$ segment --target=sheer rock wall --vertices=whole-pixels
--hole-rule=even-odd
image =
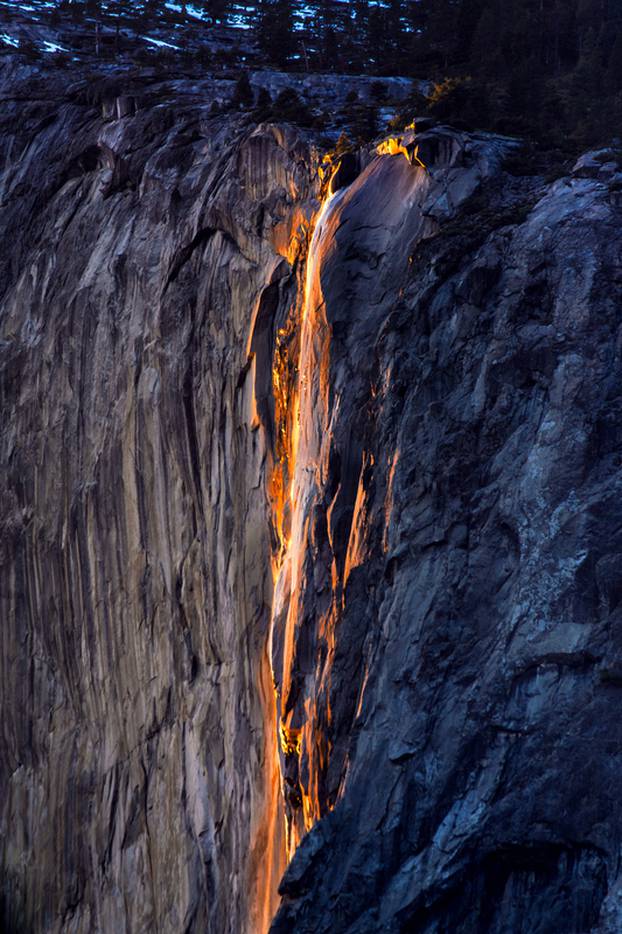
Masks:
[[[58,74],[38,83],[28,71],[8,76],[2,89],[2,207],[0,384],[2,391],[2,625],[0,632],[2,727],[0,743],[0,854],[4,911],[9,930],[100,931],[239,931],[256,928],[258,905],[248,896],[266,885],[266,756],[273,748],[273,698],[266,644],[272,585],[270,517],[265,495],[266,437],[257,418],[251,336],[262,293],[276,308],[296,295],[296,276],[283,255],[299,225],[303,243],[305,217],[292,206],[312,198],[313,161],[292,130],[243,130],[235,118],[209,119],[210,84],[168,101],[166,88],[147,88],[134,114],[105,120],[87,85],[63,87]]]
[[[429,171],[411,166],[402,154],[373,160],[351,185],[336,206],[319,276],[330,334],[330,400],[322,440],[322,472],[309,520],[298,656],[314,673],[302,683],[330,753],[319,773],[323,818],[303,839],[281,883],[283,901],[272,934],[496,932],[566,934],[620,930],[619,865],[621,822],[615,779],[622,748],[619,708],[622,602],[622,532],[620,430],[622,422],[620,172],[610,153],[580,161],[574,174],[551,183],[501,172],[509,141],[436,130],[419,136],[419,152]],[[309,628],[321,617],[332,567],[335,613],[330,650],[320,644],[308,663]],[[308,775],[304,746],[298,775]]]
[[[301,733],[280,752],[290,822],[303,829],[302,802],[312,800],[313,823],[283,875],[273,934],[409,932],[613,933],[622,927],[618,874],[622,822],[616,796],[622,726],[617,711],[622,674],[621,321],[620,176],[614,155],[583,160],[574,175],[552,181],[505,171],[511,141],[436,128],[417,138],[425,170],[405,155],[360,154],[327,212],[314,268],[318,339],[308,345],[306,389],[300,393],[304,260],[318,195],[315,149],[290,128],[248,126],[239,116],[209,117],[210,83],[147,85],[128,94],[133,106],[95,105],[83,83],[11,69],[0,83],[0,389],[3,405],[0,594],[0,849],[2,917],[9,931],[260,932],[276,905],[275,880],[284,866],[272,676],[284,725]],[[302,398],[298,476],[311,472],[297,548],[296,621],[286,640],[284,612],[270,623],[276,539],[270,489],[278,446],[273,365],[277,346],[291,392]]]

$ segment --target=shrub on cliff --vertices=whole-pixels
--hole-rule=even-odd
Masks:
[[[317,115],[312,110],[293,87],[286,87],[279,94],[273,104],[270,118],[276,121],[290,122],[305,127],[318,126],[321,122]]]
[[[378,134],[378,114],[376,106],[370,103],[360,103],[350,107],[349,114],[348,124],[352,138],[361,143],[369,142]]]
[[[253,92],[247,72],[242,72],[236,83],[231,100],[232,105],[238,109],[243,108],[245,109],[253,105],[254,100]]]
[[[269,91],[265,88],[260,88],[258,95],[257,102],[252,114],[254,120],[259,123],[270,120],[272,113],[272,99]]]

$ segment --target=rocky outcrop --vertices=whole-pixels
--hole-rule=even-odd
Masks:
[[[265,494],[266,435],[259,428],[254,396],[255,354],[249,351],[257,307],[291,305],[296,276],[282,253],[306,218],[292,206],[312,201],[310,152],[290,130],[242,128],[234,118],[210,119],[210,86],[167,103],[162,87],[139,94],[137,110],[119,119],[104,119],[83,85],[64,89],[53,72],[45,83],[26,71],[8,76],[3,87],[1,304],[2,468],[2,572],[0,796],[3,915],[9,931],[256,931],[266,898],[277,894],[264,860],[272,845],[264,830],[276,776],[267,781],[265,764],[275,748],[267,637],[272,584],[269,510]]]
[[[438,128],[350,158],[329,198],[321,191],[313,142],[289,128],[248,125],[240,116],[210,116],[212,85],[127,87],[104,107],[80,81],[12,69],[3,74],[0,287],[2,434],[0,694],[0,853],[3,922],[9,931],[262,932],[275,912],[273,932],[615,932],[622,926],[618,873],[622,821],[614,792],[619,761],[621,477],[619,179],[615,151],[593,155],[556,181],[518,173],[513,141]],[[284,814],[292,859],[285,869]]]
[[[300,599],[304,604],[293,666],[306,672],[296,703],[314,714],[311,749],[303,744],[298,771],[301,787],[319,786],[321,820],[304,837],[281,883],[282,903],[273,932],[575,932],[620,930],[618,860],[621,825],[613,778],[622,738],[616,716],[619,662],[621,485],[619,450],[621,365],[619,211],[615,179],[563,178],[546,187],[498,174],[504,142],[435,131],[418,140],[428,171],[411,166],[402,153],[373,161],[338,201],[319,274],[330,343],[330,402],[325,410],[317,399],[308,409],[323,419],[317,433],[322,469],[309,507]],[[331,636],[324,643],[317,627],[329,602],[332,610]],[[318,756],[318,736],[328,754]]]

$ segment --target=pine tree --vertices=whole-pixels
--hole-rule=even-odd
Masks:
[[[403,21],[403,4],[402,0],[388,0],[388,7],[386,15],[387,21],[387,29],[389,41],[391,47],[392,59],[397,62],[402,44],[403,36],[402,19]]]
[[[483,0],[461,0],[457,16],[457,22],[456,31],[457,35],[454,50],[456,63],[468,63],[471,56],[471,49],[476,28],[482,15],[483,5]]]
[[[253,105],[254,99],[253,92],[247,72],[242,72],[237,81],[231,101],[232,105],[237,108],[247,108]]]
[[[374,138],[378,131],[378,116],[376,107],[370,103],[361,103],[351,107],[349,126],[351,131],[352,137],[361,143],[368,142]]]
[[[364,38],[367,34],[369,23],[369,4],[364,0],[355,0],[352,4],[353,23],[352,28],[359,45],[363,45]]]
[[[606,85],[608,92],[615,95],[622,90],[622,27],[618,32],[614,40],[607,64],[606,81]]]
[[[337,0],[316,0],[312,26],[317,44],[320,67],[326,70],[337,71],[347,70],[347,66],[351,58],[351,48],[353,41],[353,26],[356,9],[350,9],[350,4],[341,2]]]
[[[429,13],[426,26],[426,43],[430,52],[434,58],[441,66],[446,71],[455,54],[457,43],[457,31],[459,8],[456,0],[433,0]]]
[[[470,64],[473,73],[491,76],[503,71],[503,60],[501,43],[500,16],[501,3],[493,2],[485,5],[477,25],[475,29],[471,46],[471,59]]]
[[[256,105],[253,113],[253,117],[257,122],[261,122],[269,120],[272,114],[272,100],[269,91],[265,88],[260,88]]]
[[[292,55],[295,46],[293,5],[291,0],[260,0],[257,11],[258,15],[257,37],[260,49],[269,60],[282,67],[287,65]]]
[[[581,56],[572,78],[572,96],[574,105],[580,117],[577,122],[574,132],[574,136],[581,148],[585,147],[595,140],[600,141],[600,135],[603,129],[602,124],[603,114],[601,104],[604,77],[598,45],[597,37],[594,29],[589,29],[584,41]]]
[[[384,10],[377,5],[370,11],[368,19],[368,27],[366,41],[368,59],[373,63],[377,72],[382,70],[382,66],[386,64],[389,59],[390,45],[387,18]]]
[[[211,23],[222,23],[226,21],[231,9],[232,4],[231,0],[203,0],[202,7],[209,18]]]

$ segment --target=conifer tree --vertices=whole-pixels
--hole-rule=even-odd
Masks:
[[[246,108],[251,107],[254,101],[254,97],[248,74],[244,70],[237,81],[231,101],[234,107],[241,107]]]
[[[608,61],[606,76],[606,85],[609,93],[616,94],[622,90],[622,27],[618,33],[613,43]]]
[[[261,50],[268,60],[282,67],[286,65],[290,59],[295,46],[293,5],[291,0],[259,0],[257,11],[257,38]]]

